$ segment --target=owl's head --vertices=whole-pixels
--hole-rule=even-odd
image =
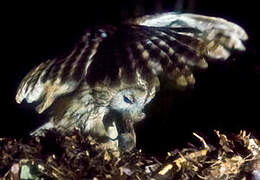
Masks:
[[[146,89],[139,87],[133,87],[131,88],[127,88],[120,91],[116,94],[114,96],[111,100],[109,107],[111,114],[113,114],[113,121],[114,119],[116,125],[116,129],[118,136],[117,138],[118,142],[119,148],[124,151],[129,151],[135,147],[136,142],[136,138],[134,128],[134,124],[139,121],[143,120],[145,118],[145,114],[143,110],[146,104],[150,102],[154,94],[152,94]]]
[[[124,117],[122,118],[127,118],[132,120],[135,122],[139,121],[143,119],[144,119],[145,115],[142,111],[144,107],[150,100],[148,93],[145,89],[139,88],[128,88],[130,89],[125,89],[121,91],[118,92],[112,99],[110,105],[110,109],[119,113]]]

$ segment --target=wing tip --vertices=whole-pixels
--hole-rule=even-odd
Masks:
[[[16,103],[21,104],[21,103],[23,100],[23,98],[20,98],[17,94],[15,98],[16,102]]]
[[[21,104],[24,99],[23,87],[21,87],[21,84],[18,88],[17,92],[15,97],[16,103]]]

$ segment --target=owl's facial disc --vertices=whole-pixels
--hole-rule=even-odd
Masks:
[[[127,88],[129,89],[125,89],[119,92],[113,97],[111,102],[110,105],[111,110],[115,111],[119,113],[125,118],[131,119],[132,121],[137,122],[145,118],[145,114],[142,111],[147,102],[146,101],[146,91],[142,89],[138,88]]]

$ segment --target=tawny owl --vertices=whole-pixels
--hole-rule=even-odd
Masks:
[[[47,60],[31,70],[20,84],[15,100],[20,104],[24,99],[29,103],[38,102],[36,109],[40,114],[48,109],[50,119],[42,126],[31,134],[40,136],[42,129],[55,128],[66,134],[71,132],[77,127],[84,133],[90,134],[109,143],[111,147],[117,147],[124,151],[128,151],[135,147],[136,141],[134,123],[145,118],[143,111],[144,106],[152,100],[159,89],[161,79],[165,79],[176,87],[183,87],[192,86],[195,82],[192,72],[193,69],[200,68],[204,69],[208,67],[207,60],[216,59],[225,60],[229,57],[231,50],[246,50],[242,42],[248,38],[244,30],[239,26],[224,19],[193,14],[162,13],[157,15],[143,17],[127,21],[118,26],[110,26],[94,27],[87,30],[73,50],[66,57]]]

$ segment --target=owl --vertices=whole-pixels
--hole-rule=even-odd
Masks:
[[[182,14],[171,12],[153,15],[149,15],[123,22],[117,26],[106,25],[88,28],[70,53],[62,57],[46,60],[31,70],[25,77],[19,85],[15,101],[20,104],[24,99],[28,103],[38,104],[35,108],[38,113],[47,112],[49,117],[43,125],[30,134],[37,136],[42,135],[45,129],[55,128],[63,134],[70,134],[77,128],[84,134],[89,134],[96,138],[108,148],[124,151],[130,151],[136,146],[136,137],[134,127],[135,123],[145,118],[144,108],[155,96],[159,90],[160,84],[167,82],[176,88],[192,87],[196,82],[192,72],[197,69],[206,69],[208,65],[207,61],[213,60],[226,61],[233,50],[245,51],[243,43],[248,37],[245,31],[239,26],[224,19],[194,14]]]

